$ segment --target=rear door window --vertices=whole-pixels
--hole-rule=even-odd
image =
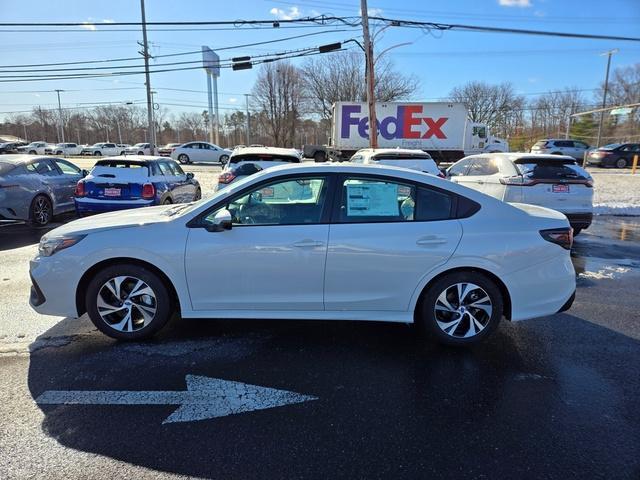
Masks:
[[[474,159],[468,172],[467,171],[467,176],[486,176],[495,174],[499,171],[496,163],[492,161],[488,158],[478,158]]]
[[[404,222],[402,221],[413,221],[416,201],[415,186],[408,184],[398,183],[381,179],[365,178],[346,178],[341,187],[341,202],[339,206],[338,223],[345,223]]]
[[[53,160],[57,165],[64,175],[80,175],[81,171],[78,167],[64,160],[58,159]]]
[[[54,165],[47,160],[39,160],[26,165],[27,171],[38,174],[48,176],[54,176],[58,175],[58,172]]]
[[[464,159],[451,166],[447,172],[449,176],[456,176],[465,175],[466,172],[471,163],[471,159]]]

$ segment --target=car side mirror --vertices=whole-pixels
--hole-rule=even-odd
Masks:
[[[207,224],[206,229],[209,232],[221,232],[225,230],[232,230],[232,217],[230,212],[226,209],[221,209],[223,210],[218,211],[214,217],[213,222],[209,224]]]
[[[190,172],[186,173],[186,177],[189,181],[190,180],[194,178],[194,174],[193,172]]]
[[[85,169],[82,169],[81,172],[81,174],[83,178],[87,176],[88,174],[89,176],[89,171]]]

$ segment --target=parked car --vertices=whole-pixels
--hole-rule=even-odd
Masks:
[[[640,143],[617,143],[604,146],[589,152],[587,156],[587,164],[602,167],[611,167],[624,168],[633,164],[633,157],[636,155],[640,156]]]
[[[139,143],[132,146],[127,147],[124,151],[125,155],[153,155],[151,149],[151,145],[148,143]]]
[[[568,156],[546,155],[519,153],[495,153],[469,156],[453,164],[447,171],[447,176],[454,182],[476,190],[506,202],[516,202],[542,206],[557,210],[566,215],[576,235],[591,225],[593,213],[593,180],[589,173],[579,166],[574,158]]]
[[[46,226],[54,216],[74,209],[73,194],[77,182],[87,173],[65,159],[21,154],[0,156],[0,219],[29,221],[33,226]]]
[[[261,147],[246,147],[235,149],[219,175],[216,190],[220,190],[232,183],[254,174],[265,169],[284,164],[295,164],[301,162],[301,156],[298,150],[263,146]]]
[[[349,160],[353,163],[387,165],[394,166],[416,170],[442,177],[445,175],[439,170],[437,165],[430,155],[422,150],[408,149],[374,149],[368,148],[357,151]]]
[[[0,154],[14,154],[19,153],[17,148],[24,146],[28,144],[27,142],[3,142],[5,143],[0,143]]]
[[[221,163],[223,164],[227,162],[232,152],[229,150],[207,142],[189,142],[175,148],[171,154],[171,158],[184,164],[193,163]]]
[[[161,156],[171,156],[172,150],[181,145],[183,145],[180,143],[168,143],[158,149],[158,154]]]
[[[74,143],[59,143],[57,144],[48,146],[44,149],[46,154],[61,155],[71,156],[80,155],[82,147]]]
[[[114,143],[104,143],[96,143],[88,148],[83,148],[81,154],[83,155],[102,156],[123,155],[126,147],[117,145]]]
[[[587,152],[591,147],[587,144],[581,141],[564,139],[546,139],[536,142],[531,148],[530,153],[561,155],[567,155],[579,160],[583,160],[585,152]]]
[[[17,148],[18,153],[24,153],[34,155],[45,155],[45,150],[48,145],[46,142],[39,141],[35,141],[37,142],[32,142],[28,144]]]
[[[201,198],[201,188],[193,173],[185,173],[175,161],[162,157],[114,157],[98,161],[88,175],[82,180],[78,182],[75,191],[75,206],[79,215],[159,205],[190,202]]]
[[[41,239],[38,255],[31,261],[30,272],[33,284],[30,303],[38,313],[75,318],[87,312],[97,329],[117,339],[142,339],[157,333],[178,310],[183,318],[250,318],[360,320],[414,323],[446,344],[468,345],[483,341],[495,330],[502,317],[515,321],[550,315],[570,308],[575,294],[575,273],[570,256],[572,237],[568,220],[555,210],[529,205],[511,205],[437,177],[406,169],[323,163],[281,166],[265,170],[195,204],[132,210],[78,220],[50,232]],[[287,197],[275,196],[278,191],[292,191]]]

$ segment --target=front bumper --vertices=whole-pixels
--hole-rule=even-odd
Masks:
[[[125,210],[146,207],[155,205],[155,199],[145,200],[106,200],[87,198],[76,198],[74,199],[76,211],[78,214],[101,213],[120,210]]]
[[[565,213],[565,215],[569,221],[572,228],[577,229],[586,229],[591,225],[593,217],[592,211],[587,213]]]
[[[31,307],[40,314],[67,317],[77,317],[76,294],[75,290],[80,278],[80,272],[67,268],[70,266],[61,264],[55,256],[49,257],[37,257],[31,260],[29,272],[32,283],[29,302]],[[60,271],[66,271],[66,275],[62,276]]]

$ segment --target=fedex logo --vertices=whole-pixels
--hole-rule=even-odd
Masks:
[[[406,105],[397,107],[397,116],[388,116],[377,120],[378,133],[387,140],[396,139],[428,139],[434,137],[442,140],[447,138],[442,129],[443,125],[448,121],[448,117],[435,118],[419,116],[423,113],[423,105]],[[344,105],[342,109],[341,138],[350,138],[351,126],[357,126],[358,135],[363,138],[368,138],[369,121],[368,117],[360,117],[362,107],[358,105]]]

